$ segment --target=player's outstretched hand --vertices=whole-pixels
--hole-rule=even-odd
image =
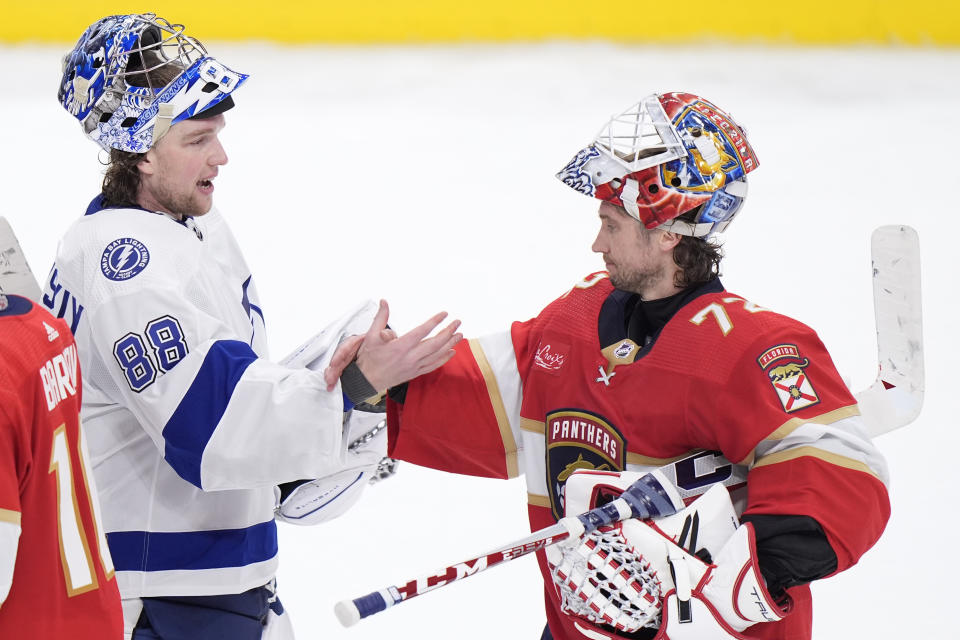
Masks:
[[[453,347],[462,339],[462,334],[455,332],[460,324],[459,319],[451,322],[434,336],[428,337],[448,315],[444,312],[436,314],[404,335],[398,337],[395,332],[387,327],[389,309],[386,301],[381,300],[379,309],[366,335],[348,338],[340,345],[325,373],[328,388],[333,386],[345,367],[355,358],[362,374],[376,390],[384,390],[440,367],[454,355]]]
[[[462,334],[455,332],[460,324],[459,319],[451,322],[434,336],[428,337],[447,316],[446,311],[436,314],[420,325],[400,337],[387,328],[389,309],[386,301],[381,300],[379,310],[358,351],[357,364],[363,374],[375,389],[384,390],[440,367],[454,355],[453,348],[462,338]]]

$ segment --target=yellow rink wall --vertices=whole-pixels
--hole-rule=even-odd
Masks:
[[[702,42],[826,44],[886,44],[960,46],[960,0],[802,0],[793,3],[780,0],[673,1],[663,0],[341,0],[268,2],[248,0],[174,0],[149,3],[112,2],[95,0],[0,0],[0,42],[75,42],[85,27],[100,17],[111,14],[152,11],[172,21],[187,24],[188,32],[204,40],[268,40],[291,43],[393,43],[607,38],[627,42]]]

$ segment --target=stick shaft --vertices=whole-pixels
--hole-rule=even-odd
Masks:
[[[346,627],[359,620],[384,610],[409,599],[466,578],[498,565],[540,550],[569,537],[570,533],[564,525],[558,523],[537,532],[525,538],[471,559],[448,566],[435,573],[424,575],[400,585],[393,585],[352,600],[339,603],[336,609],[338,617]],[[350,611],[351,602],[356,611]]]
[[[362,619],[409,599],[474,575],[492,567],[538,551],[572,536],[578,537],[599,527],[633,517],[643,518],[670,516],[683,507],[683,499],[662,472],[654,471],[643,476],[635,482],[616,500],[578,516],[565,518],[556,524],[535,532],[529,536],[477,557],[445,567],[437,572],[420,577],[400,585],[393,585],[358,598],[338,603],[334,610],[343,625],[349,626]]]

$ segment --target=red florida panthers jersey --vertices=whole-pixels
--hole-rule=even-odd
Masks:
[[[81,386],[76,346],[67,325],[22,297],[7,296],[5,308],[0,311],[0,524],[10,531],[20,530],[19,542],[0,549],[1,554],[16,555],[10,592],[0,606],[0,638],[73,639],[84,640],[120,639],[123,635],[120,600],[112,564],[99,521],[99,507],[79,418]]]
[[[627,294],[614,290],[604,272],[588,277],[530,321],[514,323],[510,332],[461,343],[454,358],[441,368],[409,383],[404,403],[388,403],[391,456],[450,472],[502,478],[525,474],[531,529],[546,527],[563,515],[564,481],[575,469],[644,470],[665,466],[683,494],[691,497],[717,481],[730,486],[736,478],[747,479],[745,514],[808,515],[819,522],[838,558],[838,571],[850,567],[878,539],[889,516],[885,462],[863,431],[857,403],[844,385],[821,341],[810,328],[726,291],[716,280],[695,292],[652,340],[642,346],[625,337]],[[811,638],[810,594],[807,586],[791,589],[794,609],[782,622],[754,625],[746,636],[795,640]],[[556,640],[618,636],[610,629],[599,629],[562,612],[542,554],[548,624]],[[705,452],[691,461],[689,453]]]

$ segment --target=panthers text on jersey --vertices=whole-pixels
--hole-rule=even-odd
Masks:
[[[113,565],[104,536],[90,460],[80,422],[81,380],[76,346],[67,326],[25,298],[8,295],[0,312],[0,569],[0,638],[76,638],[80,640],[121,639],[123,630],[120,600]],[[7,581],[12,568],[12,583]]]
[[[625,337],[625,293],[614,290],[604,272],[590,276],[529,321],[514,323],[510,332],[461,343],[454,358],[438,370],[409,382],[403,403],[388,402],[390,456],[450,472],[505,478],[525,474],[531,529],[552,525],[563,513],[565,479],[576,469],[645,470],[686,460],[668,473],[685,493],[740,474],[746,477],[748,500],[744,513],[809,515],[821,525],[838,559],[838,571],[851,566],[878,538],[889,516],[885,462],[862,430],[857,403],[843,383],[821,341],[810,328],[724,290],[716,279],[699,288],[648,344],[640,345]],[[746,632],[750,637],[810,638],[812,622],[809,586],[792,588],[793,613],[778,623],[756,625]],[[547,617],[554,639],[583,638],[586,621],[563,614],[542,551],[537,555],[546,583]],[[688,455],[701,449],[705,455],[691,462]]]

